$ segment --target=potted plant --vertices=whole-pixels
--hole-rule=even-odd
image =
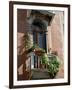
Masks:
[[[41,48],[37,47],[35,49],[35,54],[39,56],[40,56],[45,53],[45,50]]]

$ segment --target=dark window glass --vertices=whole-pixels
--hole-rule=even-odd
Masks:
[[[41,48],[43,48],[43,34],[38,33],[38,46]]]
[[[33,32],[33,39],[34,43],[35,43],[41,48],[45,49],[46,51],[46,34],[39,33],[35,32]]]
[[[36,32],[33,32],[33,42],[36,43]]]
[[[43,37],[43,47],[46,51],[46,34],[44,34]]]

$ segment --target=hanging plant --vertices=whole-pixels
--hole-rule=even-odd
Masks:
[[[32,46],[31,38],[29,33],[27,32],[26,32],[23,39],[25,40],[23,40],[24,42],[24,46],[25,50],[27,50],[31,48]]]

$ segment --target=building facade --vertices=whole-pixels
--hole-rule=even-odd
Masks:
[[[18,9],[17,14],[17,20],[18,18],[17,25],[17,29],[18,27],[17,32],[17,53],[18,61],[17,59],[18,64],[17,69],[18,67],[18,80],[23,80],[21,79],[25,80],[30,79],[30,74],[31,74],[30,70],[36,68],[42,68],[41,64],[42,64],[39,59],[39,57],[35,55],[34,57],[34,53],[32,53],[28,54],[23,52],[26,50],[25,43],[24,41],[26,41],[25,36],[25,34],[29,32],[29,35],[30,39],[29,37],[30,43],[29,48],[32,47],[32,46],[35,42],[39,47],[44,49],[45,50],[47,54],[51,53],[56,55],[59,56],[61,64],[60,63],[60,68],[58,73],[56,77],[54,78],[63,78],[64,76],[64,54],[63,56],[64,52],[64,43],[63,45],[64,39],[64,31],[63,33],[64,27],[63,29],[64,23],[64,13],[60,11],[44,11],[38,10],[40,11],[36,10],[24,10],[24,9],[22,10]],[[45,68],[47,67],[45,66],[44,66]],[[41,25],[42,23],[42,27]]]

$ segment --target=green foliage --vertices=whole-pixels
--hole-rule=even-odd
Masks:
[[[31,48],[33,50],[38,47],[37,44],[33,44]]]
[[[49,60],[47,54],[45,53],[40,56],[40,60],[41,60],[43,64],[47,64]]]
[[[49,61],[47,66],[48,70],[48,71],[50,78],[54,78],[59,70],[59,64],[60,66],[59,58],[57,56],[53,56],[49,58]]]
[[[40,61],[41,59],[42,63],[47,65],[48,73],[50,78],[54,78],[59,70],[59,68],[60,62],[58,61],[60,61],[58,57],[54,55],[52,55],[48,57],[49,56],[45,53],[40,56]]]
[[[31,41],[30,35],[27,31],[24,36],[24,45],[25,49],[30,49],[32,44]]]
[[[41,48],[39,49],[43,52],[45,53],[43,54],[47,54],[45,52],[45,49]]]

